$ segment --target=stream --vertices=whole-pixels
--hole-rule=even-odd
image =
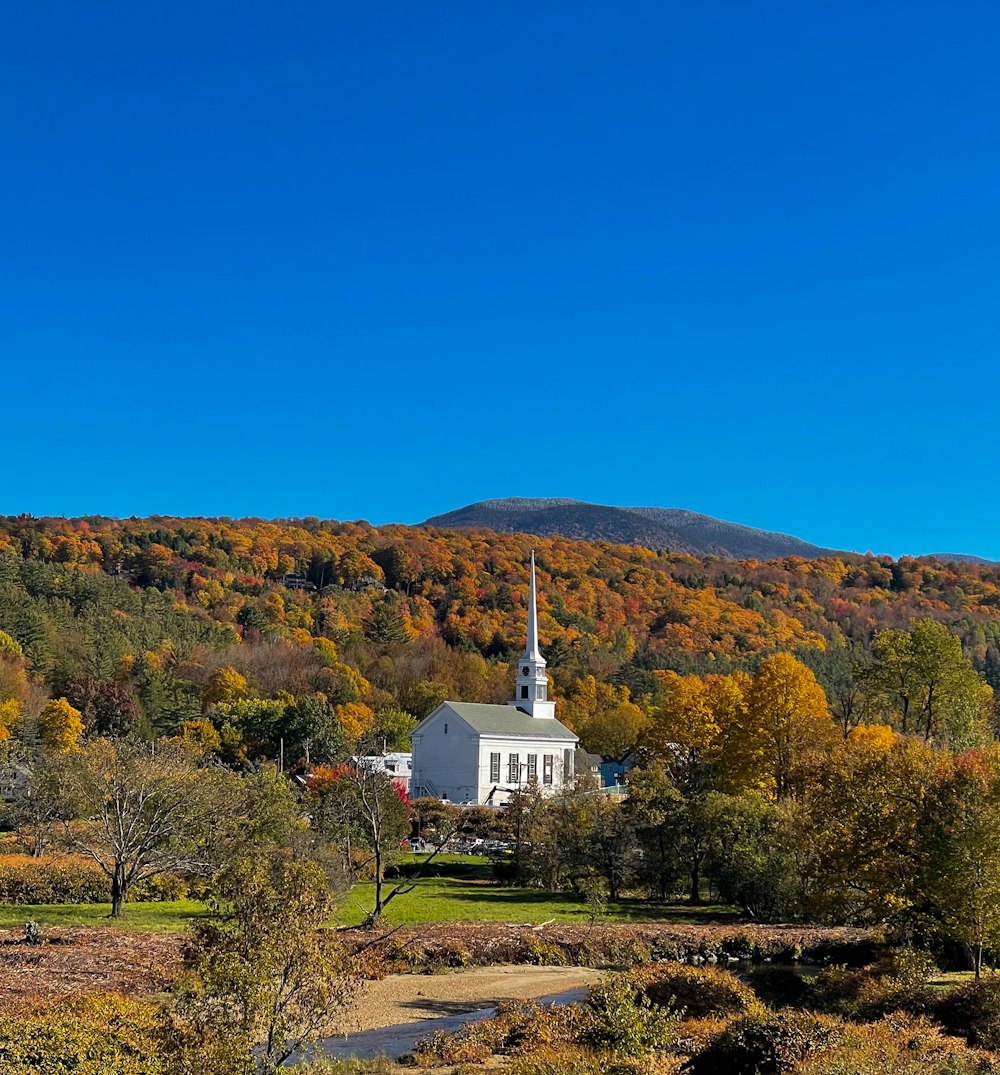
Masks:
[[[394,1060],[412,1050],[417,1041],[436,1032],[454,1033],[467,1024],[494,1017],[497,1003],[466,1001],[462,1010],[449,1014],[321,1039],[310,1047],[306,1054],[292,1058],[287,1064],[294,1065],[308,1059],[323,1056],[335,1059],[371,1059],[381,1056]],[[534,998],[532,1002],[544,1005],[558,1005],[584,1002],[591,991],[587,985],[573,989]],[[803,975],[813,975],[822,968],[797,964],[771,964],[772,966],[785,967]],[[727,967],[739,978],[746,981],[746,968]]]
[[[410,1051],[418,1040],[437,1031],[453,1033],[466,1024],[490,1018],[496,1013],[496,1004],[489,1003],[457,1013],[329,1038],[322,1039],[309,1049],[310,1057],[324,1056],[339,1059],[369,1059],[380,1056],[395,1059]],[[589,987],[584,987],[535,998],[535,1004],[556,1005],[582,1002],[589,995]],[[299,1057],[293,1063],[309,1058]]]

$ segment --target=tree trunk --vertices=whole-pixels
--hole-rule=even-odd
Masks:
[[[374,851],[375,873],[375,901],[374,905],[373,918],[377,919],[381,916],[383,909],[382,897],[383,881],[383,868],[381,858],[381,847],[378,837],[376,835]]]
[[[697,904],[701,903],[700,888],[700,873],[698,864],[694,863],[691,868],[690,903]]]
[[[110,918],[122,918],[124,904],[127,894],[127,886],[124,867],[120,864],[116,864],[112,877],[111,906]]]
[[[667,862],[667,857],[664,833],[662,827],[657,830],[659,850],[659,871],[660,897],[662,902],[666,903],[668,896],[668,882],[666,862]]]
[[[981,940],[976,944],[975,957],[975,978],[978,982],[981,976],[981,972],[983,956],[983,944]]]

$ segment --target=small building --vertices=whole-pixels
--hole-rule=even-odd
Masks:
[[[582,747],[578,747],[575,764],[576,772],[578,777],[585,773],[589,773],[595,787],[603,787],[602,774],[602,755],[586,752]]]
[[[360,756],[353,757],[348,760],[354,765],[370,772],[381,772],[387,774],[397,786],[409,796],[411,789],[412,763],[413,754],[406,752],[386,752],[378,755]]]
[[[317,588],[315,584],[307,578],[305,574],[294,572],[283,574],[281,581],[286,588],[293,589],[315,591]]]
[[[535,566],[532,552],[526,649],[518,665],[514,698],[505,705],[444,701],[410,734],[413,747],[412,797],[429,796],[466,804],[503,805],[515,792],[535,785],[545,794],[560,792],[573,783],[578,736],[555,718],[555,703],[547,698],[548,680],[538,642]]]
[[[635,767],[635,755],[631,750],[618,759],[608,756],[604,756],[600,765],[600,781],[602,786],[607,787],[625,786],[628,774]]]
[[[29,782],[31,771],[25,766],[18,764],[0,765],[0,800],[8,802],[14,802],[25,797],[28,793]]]

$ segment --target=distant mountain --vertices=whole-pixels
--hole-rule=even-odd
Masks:
[[[932,561],[975,564],[991,566],[996,565],[997,561],[969,554],[935,553],[937,554],[925,554],[916,558],[922,562]]]
[[[791,556],[811,558],[834,554],[835,550],[822,548],[793,537],[723,521],[683,509],[644,507],[625,508],[600,505],[564,498],[515,498],[482,501],[429,519],[424,525],[445,528],[489,529],[500,532],[521,532],[544,536],[559,535],[571,538],[637,545],[701,556],[708,555],[739,559],[776,559]]]

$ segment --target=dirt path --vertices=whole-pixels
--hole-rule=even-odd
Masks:
[[[379,981],[365,983],[363,993],[340,1020],[341,1033],[353,1033],[489,1007],[504,999],[530,999],[563,992],[593,984],[601,978],[601,972],[587,968],[529,966],[520,965],[465,968],[442,974],[425,975],[413,974],[391,976]]]

